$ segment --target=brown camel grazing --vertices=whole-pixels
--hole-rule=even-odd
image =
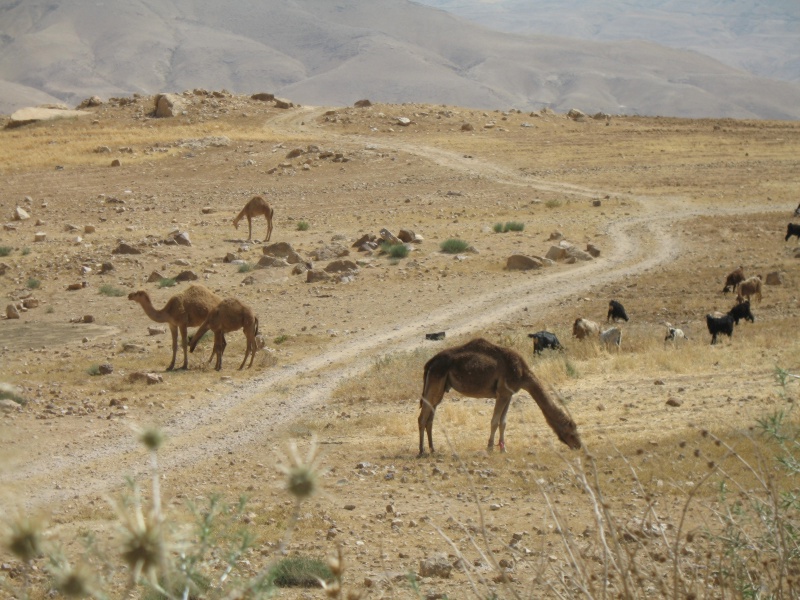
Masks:
[[[242,329],[247,341],[245,356],[239,368],[241,370],[250,354],[250,362],[247,368],[251,367],[257,349],[258,321],[251,308],[234,298],[229,298],[224,300],[211,310],[204,322],[199,327],[192,339],[189,351],[194,352],[195,347],[204,334],[209,330],[213,331],[215,335],[214,348],[217,354],[215,369],[219,371],[222,365],[222,357],[226,344],[223,334]]]
[[[269,241],[271,236],[273,226],[272,221],[274,212],[272,208],[262,196],[254,196],[244,207],[234,219],[232,223],[238,230],[239,222],[243,217],[247,217],[249,233],[247,241],[252,241],[252,218],[262,215],[266,218],[268,225],[268,229],[266,237],[264,241]]]
[[[177,352],[177,334],[180,329],[184,360],[182,369],[187,369],[188,365],[187,346],[188,348],[187,328],[200,325],[206,318],[211,310],[223,299],[204,286],[198,285],[191,285],[184,291],[171,297],[163,308],[159,310],[154,308],[148,293],[143,290],[130,293],[128,299],[139,303],[149,318],[155,322],[168,324],[172,335],[172,360],[166,370],[174,370]],[[215,339],[214,353],[217,351],[217,344]]]
[[[477,398],[496,398],[488,444],[489,452],[493,449],[495,433],[499,426],[499,444],[501,451],[505,451],[504,435],[507,415],[512,395],[524,388],[537,403],[550,427],[554,430],[560,440],[573,449],[580,449],[581,441],[575,423],[553,400],[536,378],[520,354],[513,350],[501,347],[481,338],[477,338],[463,345],[443,350],[431,358],[424,367],[424,384],[418,421],[419,429],[419,456],[424,456],[424,435],[426,431],[431,454],[434,450],[432,439],[432,427],[436,409],[446,392],[452,388],[465,396]]]

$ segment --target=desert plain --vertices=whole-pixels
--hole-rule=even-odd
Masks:
[[[175,529],[192,521],[186,503],[248,500],[238,525],[254,537],[253,545],[236,561],[235,577],[254,576],[282,556],[345,557],[342,587],[365,598],[738,597],[751,584],[796,593],[797,560],[783,564],[783,579],[757,563],[734,574],[722,567],[729,488],[747,498],[797,492],[797,481],[778,464],[762,424],[777,413],[796,431],[799,240],[783,240],[800,198],[800,123],[620,116],[574,116],[421,104],[279,108],[272,102],[200,90],[184,93],[185,111],[172,118],[154,118],[152,96],[108,100],[84,116],[0,130],[0,239],[4,304],[31,304],[17,319],[0,320],[0,380],[19,390],[0,418],[0,504],[6,524],[29,514],[78,562],[89,535],[114,567],[104,567],[111,593],[123,595],[125,571],[114,555],[118,519],[112,504],[137,480],[148,498],[153,467],[135,432],[156,427],[166,435],[158,456],[161,503]],[[584,448],[574,451],[559,442],[526,392],[515,394],[508,416],[507,452],[486,451],[493,401],[447,393],[434,422],[436,453],[418,457],[418,419],[423,364],[438,351],[479,336],[519,351],[577,424]],[[246,347],[242,331],[229,333],[221,371],[208,364],[211,343],[203,339],[184,370],[165,371],[172,354],[169,329],[151,320],[127,293],[146,289],[156,309],[193,283],[252,306],[265,343],[250,368],[238,369]],[[705,314],[730,310],[737,298],[721,292],[728,273],[738,267],[765,280],[762,300],[751,299],[755,321],[736,324],[732,337],[711,346]],[[628,313],[619,350],[571,337],[578,316],[605,323],[609,299],[622,301]],[[335,260],[353,261],[357,269],[313,282],[297,265],[262,266],[262,247],[286,242],[318,272]],[[293,451],[312,462],[318,492],[298,505],[287,491],[284,467],[292,464]],[[353,247],[357,239],[383,231],[417,234],[406,257]],[[558,244],[596,253],[573,260],[546,261],[532,270],[507,269],[510,256],[544,257]],[[233,228],[233,218],[255,194],[266,198],[275,211],[270,242],[263,217]],[[0,595],[19,591],[26,568],[3,547]],[[566,350],[533,356],[529,332],[555,332]],[[47,597],[53,578],[41,558],[30,575],[31,597]],[[224,560],[208,560],[209,598],[223,588]],[[276,598],[324,598],[320,588],[280,588]],[[665,343],[666,322],[682,329],[689,339]],[[441,250],[446,240],[463,240],[469,248],[453,254]],[[759,526],[743,519],[742,530],[757,538]],[[445,332],[444,340],[425,340],[430,332]],[[198,279],[174,283],[185,270]],[[123,242],[139,253],[115,253]],[[31,218],[14,221],[17,206]],[[174,242],[184,232],[191,246]]]

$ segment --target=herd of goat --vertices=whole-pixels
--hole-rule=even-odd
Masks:
[[[711,337],[711,344],[717,344],[718,336],[725,335],[732,338],[734,328],[742,319],[751,322],[755,320],[750,307],[751,297],[758,303],[762,298],[762,277],[758,275],[746,277],[742,265],[727,275],[722,292],[726,294],[730,292],[737,292],[737,302],[727,313],[715,312],[706,315],[706,324]],[[591,339],[598,339],[603,347],[609,348],[613,346],[620,347],[623,330],[615,326],[603,330],[599,323],[580,317],[573,322],[572,336],[578,340]],[[545,330],[527,334],[533,341],[533,354],[541,354],[544,349],[565,350],[554,333]],[[606,322],[630,321],[626,310],[618,300],[610,300]],[[689,339],[683,331],[665,322],[667,332],[664,343]],[[795,235],[800,241],[800,224],[788,223],[785,242]],[[800,205],[798,205],[794,216],[800,216]]]

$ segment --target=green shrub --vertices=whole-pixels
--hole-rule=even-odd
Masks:
[[[404,244],[392,244],[388,242],[384,242],[381,246],[381,251],[386,254],[395,259],[399,259],[407,257],[409,253],[409,248]]]
[[[162,278],[159,282],[158,284],[159,288],[172,287],[176,285],[177,281],[173,278]]]
[[[300,231],[306,231],[310,228],[310,224],[308,222],[304,221],[300,221],[297,225],[297,230]]]
[[[456,254],[465,251],[469,246],[468,242],[460,239],[452,238],[444,241],[440,244],[440,248],[442,252],[450,254]]]
[[[506,231],[510,231],[519,232],[523,231],[525,226],[523,222],[510,221],[505,224]]]
[[[26,256],[30,254],[31,250],[29,247],[24,247],[21,252],[23,256]]]
[[[556,208],[561,206],[562,204],[561,200],[557,199],[551,199],[546,201],[545,206],[548,208]]]
[[[52,306],[48,306],[45,311],[47,315],[48,314],[52,314],[55,312],[55,308]]]
[[[503,224],[498,222],[494,224],[493,229],[495,233],[504,233],[506,230],[503,225]]]
[[[93,365],[92,365],[87,369],[87,373],[91,376],[96,376],[100,375],[99,365],[95,364]]]
[[[238,270],[239,273],[246,273],[250,271],[254,268],[252,264],[248,262],[247,262],[240,264]]]
[[[99,293],[106,296],[113,297],[120,297],[126,295],[123,289],[117,288],[112,285],[108,284],[103,284],[99,289]]]
[[[40,287],[41,283],[38,279],[33,278],[29,278],[27,282],[27,287],[30,289],[37,289]]]
[[[284,334],[278,336],[272,341],[277,345],[281,344],[284,342],[288,340],[288,336]]]
[[[324,561],[300,556],[286,558],[277,563],[271,570],[268,579],[272,584],[278,587],[320,587],[319,580],[328,581],[332,576],[330,569]]]
[[[4,246],[0,246],[0,257],[4,257],[10,255],[12,251],[12,247]]]

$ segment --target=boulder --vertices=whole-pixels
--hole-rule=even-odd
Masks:
[[[569,257],[579,261],[588,261],[593,259],[592,255],[574,246],[567,247],[567,253]]]
[[[156,94],[154,101],[154,107],[155,111],[154,116],[158,118],[173,117],[179,115],[184,109],[184,104],[182,98],[176,94],[166,93]]]
[[[260,259],[257,264],[257,268],[278,267],[286,267],[290,265],[287,260],[283,258],[267,255],[263,255]]]
[[[419,573],[420,577],[428,577],[449,578],[452,570],[452,566],[445,554],[438,554],[434,557],[421,560],[419,564]]]
[[[339,244],[332,244],[312,251],[310,255],[313,260],[320,261],[326,261],[344,257],[350,254],[349,249]]]
[[[19,206],[14,209],[12,216],[12,220],[17,221],[23,221],[31,218],[29,213],[26,210]]]
[[[264,255],[285,259],[288,264],[295,264],[303,262],[303,258],[299,255],[289,243],[285,242],[277,242],[261,248]]]
[[[6,310],[6,315],[7,319],[19,319],[20,315],[19,311],[14,304],[8,304]]]
[[[332,276],[328,273],[322,270],[310,269],[306,271],[306,283],[312,283],[329,281]]]
[[[783,285],[784,281],[784,274],[778,271],[769,272],[766,276],[765,283],[767,285]]]
[[[362,99],[360,100],[359,100],[354,103],[354,107],[362,108],[369,107],[372,105],[371,101],[367,99]]]
[[[195,281],[199,279],[198,275],[194,271],[188,270],[184,270],[179,273],[174,279],[178,282],[191,281]]]
[[[543,265],[541,261],[535,258],[524,255],[517,254],[510,256],[507,260],[506,269],[511,270],[529,270],[542,268]]]
[[[551,246],[546,255],[546,259],[547,258],[554,261],[564,260],[567,256],[567,249],[560,246]]]
[[[255,100],[264,101],[274,101],[274,94],[270,93],[255,93],[251,95],[251,99]]]
[[[186,246],[192,246],[191,240],[190,240],[188,232],[179,232],[173,236],[174,241],[179,245]]]
[[[412,230],[405,229],[401,229],[397,234],[398,239],[405,243],[421,243],[423,240],[422,236],[419,235]]]
[[[588,243],[587,246],[586,250],[592,257],[596,258],[600,256],[601,252],[594,244]]]
[[[350,260],[335,260],[327,265],[324,269],[326,272],[330,273],[353,272],[358,271],[358,267],[356,263]]]
[[[112,254],[123,254],[132,255],[141,254],[142,252],[138,249],[122,241],[113,251],[112,249]]]
[[[401,243],[401,240],[396,236],[383,227],[380,231],[380,237],[385,241],[390,244],[396,245]]]
[[[576,121],[581,121],[585,120],[586,116],[581,110],[573,108],[567,113],[567,117]]]
[[[287,99],[276,97],[274,99],[276,109],[277,108],[284,109],[288,109],[294,106],[292,102]]]

